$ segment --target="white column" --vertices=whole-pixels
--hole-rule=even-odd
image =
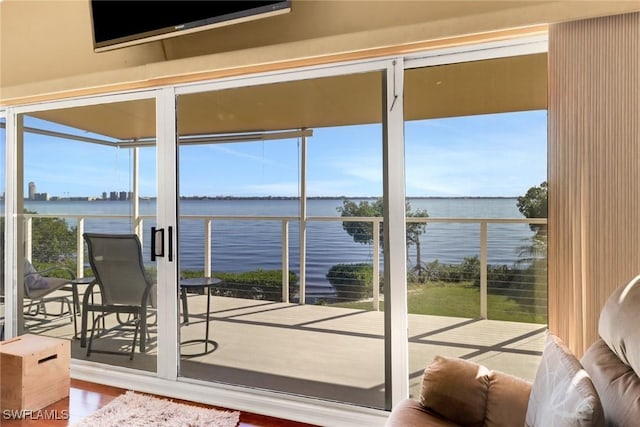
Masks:
[[[299,289],[299,304],[305,304],[306,286],[306,226],[307,214],[306,191],[306,147],[306,135],[301,136],[301,161],[300,184],[300,225],[299,233],[300,255],[299,262],[300,266]]]

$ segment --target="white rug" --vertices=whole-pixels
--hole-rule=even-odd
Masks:
[[[119,396],[104,407],[73,426],[76,427],[144,427],[149,426],[158,427],[162,426],[195,427],[201,426],[216,427],[234,427],[238,425],[240,413],[235,411],[224,411],[177,403],[167,399],[163,399],[136,393],[128,390],[124,395]]]

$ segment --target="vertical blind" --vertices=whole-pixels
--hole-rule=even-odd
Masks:
[[[627,14],[552,25],[549,30],[549,242],[549,329],[563,338],[571,349],[579,355],[598,337],[598,319],[600,310],[610,292],[640,273],[640,13]]]

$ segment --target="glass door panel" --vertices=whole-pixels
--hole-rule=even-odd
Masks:
[[[419,396],[421,374],[436,354],[460,357],[533,381],[542,350],[547,320],[546,265],[546,218],[532,219],[528,216],[546,217],[547,134],[546,95],[546,55],[541,54],[411,69],[405,73],[405,149],[406,163],[409,350],[411,397]],[[522,198],[532,186],[544,192],[544,212],[529,215]]]
[[[177,96],[179,207],[179,240],[181,292],[180,317],[180,376],[374,407],[384,408],[384,315],[373,302],[373,263],[382,264],[382,252],[373,246],[373,222],[380,223],[381,211],[364,214],[371,238],[356,237],[347,230],[339,209],[347,201],[376,203],[382,194],[382,73],[375,72],[225,89]]]
[[[122,300],[124,294],[136,286],[131,298],[137,301],[146,284],[153,285],[156,279],[156,263],[150,260],[151,237],[150,228],[156,224],[156,194],[155,99],[145,99],[34,112],[18,116],[24,130],[18,137],[22,144],[23,191],[18,200],[21,221],[19,234],[24,242],[24,253],[18,254],[24,276],[19,294],[23,296],[22,331],[71,340],[72,358],[155,372],[157,333],[154,289],[149,300],[137,304],[147,306],[147,329],[139,331],[135,347],[133,342],[136,324],[142,324],[139,314],[113,314],[96,321],[100,312],[86,312],[87,321],[84,327],[83,314],[88,306]],[[135,235],[141,245],[141,252],[134,246],[125,259],[118,258],[120,249],[111,251],[95,245],[94,262],[114,265],[113,278],[92,269],[84,233],[116,235]],[[136,261],[140,252],[143,262],[137,270],[147,277],[136,276],[135,266],[129,271],[128,261]],[[128,290],[113,285],[120,280],[129,286]],[[88,340],[82,343],[83,333]]]

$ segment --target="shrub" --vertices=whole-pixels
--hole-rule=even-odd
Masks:
[[[217,295],[249,299],[261,299],[273,301],[282,301],[282,270],[267,270],[259,269],[251,271],[235,273],[236,272],[213,272],[212,276],[221,279],[222,283],[212,288],[212,292]],[[298,289],[298,277],[294,272],[289,272],[289,294],[290,298],[296,294]],[[202,271],[196,271],[188,270],[182,272],[182,276],[186,278],[202,276]]]
[[[76,240],[77,226],[70,226],[63,218],[45,217],[34,217],[32,224],[32,258],[30,262],[39,269],[43,269],[45,266],[54,265],[58,265],[62,262],[70,258],[75,257],[76,249]],[[0,218],[0,230],[3,230],[5,225],[4,218]],[[38,214],[36,212],[25,209],[25,214]]]
[[[373,290],[372,284],[373,280],[373,266],[365,263],[357,263],[355,264],[337,264],[331,267],[327,273],[326,277],[336,291],[337,298],[344,301],[354,301],[372,296]]]
[[[461,264],[443,264],[437,259],[427,264],[422,270],[419,280],[420,283],[433,282],[452,282],[473,281],[479,279],[480,263],[478,257],[466,257]]]

